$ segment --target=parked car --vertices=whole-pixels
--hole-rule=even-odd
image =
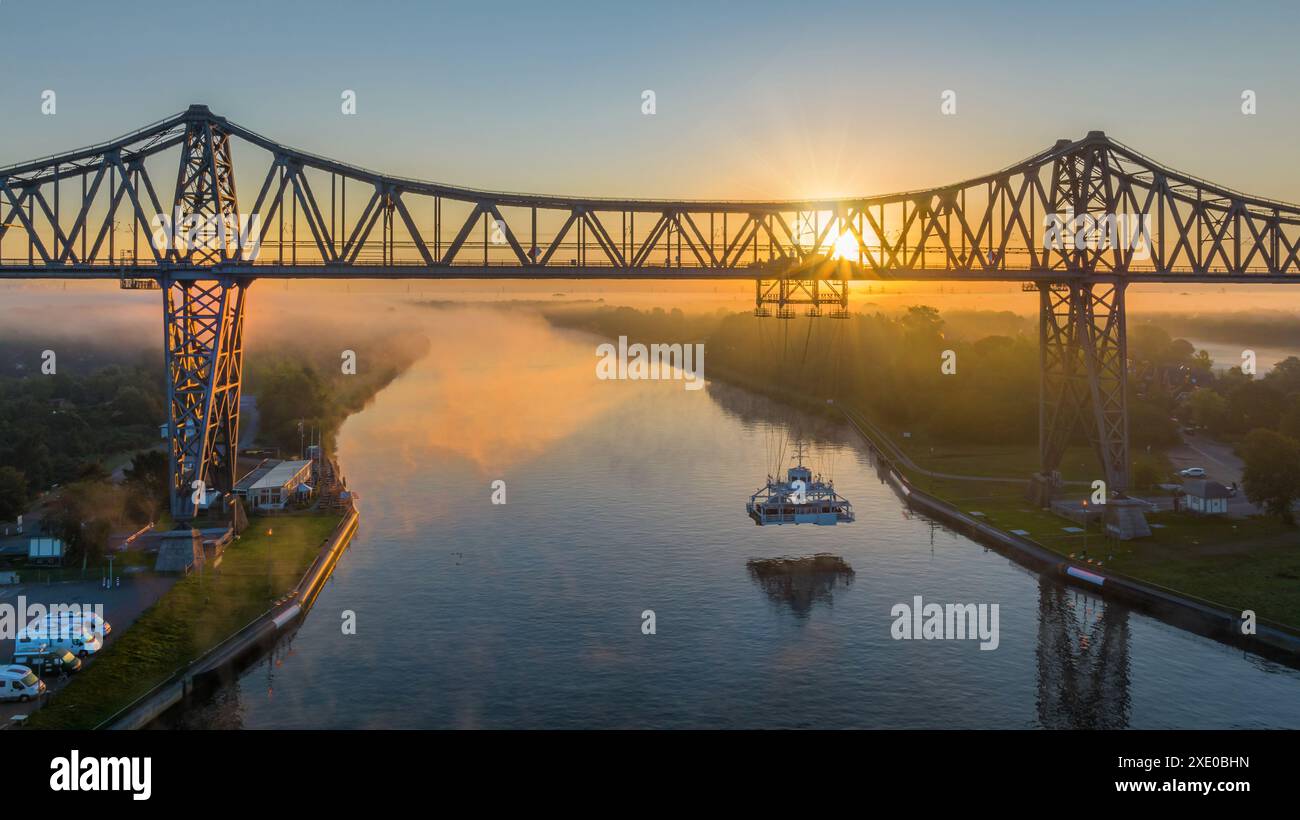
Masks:
[[[41,644],[33,648],[25,648],[22,653],[16,652],[13,659],[14,663],[28,666],[41,675],[53,674],[74,674],[82,669],[82,661],[67,650],[50,648],[47,644]]]
[[[1206,476],[1206,472],[1204,468],[1198,467],[1190,467],[1184,469],[1179,472],[1180,476],[1188,478],[1202,478]]]
[[[15,701],[25,702],[39,697],[45,693],[46,685],[28,667],[16,664],[0,667],[0,701]]]

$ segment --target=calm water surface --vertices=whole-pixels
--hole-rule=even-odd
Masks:
[[[307,621],[291,641],[185,720],[191,725],[268,728],[467,727],[1300,727],[1300,674],[1045,579],[970,540],[912,515],[878,477],[861,442],[841,425],[805,419],[763,399],[716,383],[691,393],[678,382],[599,382],[594,377],[596,339],[553,329],[525,314],[480,310],[429,310],[426,325],[434,350],[343,426],[338,449],[351,485],[362,497],[361,530]],[[791,433],[812,440],[813,462],[855,505],[858,521],[837,527],[755,527],[743,504],[772,468],[767,453]],[[890,608],[918,595],[927,601],[1000,604],[1000,646],[983,652],[974,641],[894,641]],[[826,572],[783,574],[761,559],[837,555]],[[489,503],[494,479],[507,482],[507,505]],[[658,634],[642,635],[641,613],[654,610]],[[341,634],[343,611],[356,613],[357,635]]]

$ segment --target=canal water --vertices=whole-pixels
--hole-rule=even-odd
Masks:
[[[717,383],[689,392],[680,381],[620,382],[595,379],[595,338],[553,328],[521,310],[421,309],[433,351],[343,425],[338,453],[362,506],[361,530],[304,625],[289,642],[183,720],[190,726],[274,728],[887,727],[911,728],[1126,727],[1300,727],[1300,673],[1042,578],[994,552],[911,513],[879,478],[861,441],[842,425],[803,417],[767,400]],[[796,436],[809,441],[811,466],[829,476],[856,507],[857,522],[834,527],[756,527],[744,504],[773,467],[769,455]],[[925,602],[999,605],[999,645],[983,651],[976,640],[894,640],[892,609],[918,596]],[[492,483],[505,481],[506,504],[492,504]],[[654,634],[642,633],[646,610],[654,611]],[[341,627],[354,614],[356,634]]]

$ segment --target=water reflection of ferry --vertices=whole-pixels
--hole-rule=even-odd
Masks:
[[[855,572],[842,557],[824,553],[811,556],[752,559],[746,563],[750,575],[776,604],[790,609],[794,614],[802,617],[809,615],[816,603],[830,604],[835,590],[849,587],[854,582]]]
[[[811,523],[818,525],[834,525],[841,522],[853,522],[855,518],[850,502],[836,493],[832,482],[823,480],[802,464],[802,448],[800,444],[795,458],[796,466],[788,468],[786,481],[778,481],[769,476],[764,487],[759,489],[747,503],[747,512],[758,525]]]

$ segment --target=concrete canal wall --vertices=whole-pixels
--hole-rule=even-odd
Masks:
[[[115,730],[144,728],[166,712],[196,694],[232,677],[248,661],[275,645],[278,640],[298,625],[310,609],[355,534],[360,517],[355,507],[349,507],[342,520],[322,547],[316,558],[295,587],[285,598],[245,627],[194,661],[182,672],[169,679],[98,727]]]
[[[1174,625],[1293,665],[1300,664],[1300,634],[1260,622],[1255,635],[1240,634],[1241,614],[1179,593],[1068,559],[1027,538],[1003,531],[960,510],[949,503],[916,488],[893,466],[891,457],[884,452],[871,433],[846,413],[845,418],[862,435],[880,462],[884,478],[911,507],[1029,567],[1091,591],[1099,596],[1121,600]]]

